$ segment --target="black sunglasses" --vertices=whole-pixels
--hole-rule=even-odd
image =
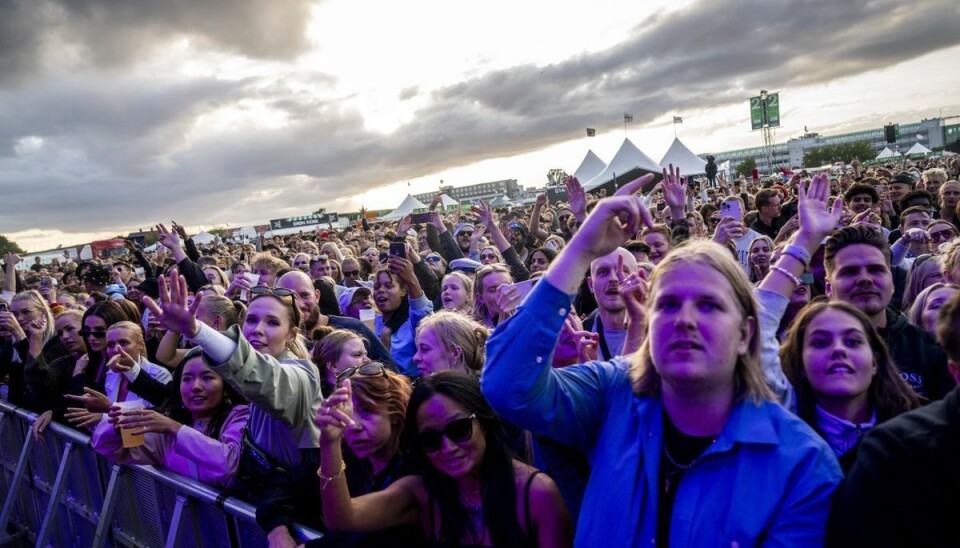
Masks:
[[[425,261],[430,262],[439,262],[443,259],[439,256],[428,256],[424,258]]]
[[[358,374],[364,376],[376,376],[381,375],[386,376],[386,369],[384,364],[380,362],[369,362],[360,366],[356,366],[348,367],[340,371],[336,376],[336,382],[338,386],[345,380],[350,378]]]
[[[106,331],[92,331],[88,329],[84,328],[79,331],[80,335],[85,338],[92,336],[95,338],[106,338]]]
[[[477,415],[472,413],[469,417],[453,420],[444,427],[442,431],[428,430],[421,431],[417,433],[415,439],[418,446],[425,452],[430,453],[438,451],[442,448],[444,436],[453,443],[462,443],[470,439],[473,433],[473,420]]]
[[[350,271],[343,271],[342,273],[344,277],[355,277],[359,276],[360,272],[359,270],[354,270]]]
[[[250,290],[252,294],[257,296],[270,295],[280,297],[294,297],[296,292],[285,288],[272,288],[265,286],[256,286]]]

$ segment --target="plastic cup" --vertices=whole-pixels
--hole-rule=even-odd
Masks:
[[[142,446],[144,443],[144,435],[141,433],[134,433],[134,428],[125,428],[121,426],[120,431],[121,432],[122,444],[124,448],[130,448]],[[116,404],[124,415],[144,410],[144,402],[139,400],[114,403]]]
[[[376,311],[372,309],[360,309],[359,312],[359,317],[360,321],[364,323],[371,331],[375,331],[375,323]]]

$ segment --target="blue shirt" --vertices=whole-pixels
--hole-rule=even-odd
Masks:
[[[399,329],[391,333],[391,345],[389,351],[394,360],[404,374],[411,378],[419,377],[419,372],[413,362],[413,357],[416,352],[415,336],[417,328],[421,320],[433,313],[433,304],[423,293],[419,299],[409,299],[409,315],[407,321],[403,323]],[[385,326],[382,315],[377,315],[375,321],[375,331],[378,338],[382,333]]]
[[[572,298],[542,280],[512,318],[500,325],[489,340],[481,383],[486,399],[508,421],[586,452],[592,468],[580,512],[576,536],[577,546],[649,546],[655,542],[663,416],[661,399],[636,395],[631,386],[626,359],[588,363],[560,369],[551,369],[552,353]],[[812,429],[777,403],[745,401],[737,402],[717,441],[687,470],[679,486],[671,519],[670,546],[747,545],[822,546],[832,494],[843,476],[832,451]]]

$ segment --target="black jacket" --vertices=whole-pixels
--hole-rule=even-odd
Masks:
[[[942,349],[937,343],[934,337],[917,326],[910,324],[905,316],[888,308],[886,312],[887,316],[887,327],[879,330],[889,349],[902,378],[921,396],[933,400],[939,400],[957,385],[948,373],[946,357]]]
[[[901,415],[876,427],[861,442],[853,468],[835,496],[827,531],[827,546],[953,546],[957,544],[956,513],[960,503],[960,389],[955,389],[943,399],[927,406]]]

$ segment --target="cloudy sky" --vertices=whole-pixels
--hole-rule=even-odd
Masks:
[[[955,0],[808,0],[488,1],[484,2],[344,0],[166,0],[162,2],[117,2],[113,0],[0,0],[0,231],[32,251],[104,237],[173,219],[188,227],[237,226],[308,213],[318,207],[341,212],[396,206],[407,192],[433,191],[439,183],[468,184],[515,177],[523,186],[543,186],[550,167],[574,171],[589,147],[608,161],[624,138],[623,112],[635,116],[626,134],[655,160],[664,153],[673,137],[672,115],[684,117],[678,134],[697,153],[760,145],[760,135],[749,131],[748,98],[762,89],[781,92],[783,121],[775,139],[782,142],[808,129],[828,134],[960,113],[960,4]],[[597,138],[586,139],[585,127],[597,127]]]

